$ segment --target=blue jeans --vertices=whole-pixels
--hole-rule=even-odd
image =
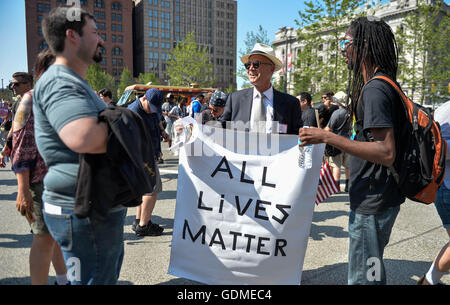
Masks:
[[[63,253],[68,272],[68,277],[72,285],[114,285],[118,280],[123,259],[124,253],[123,231],[125,218],[127,210],[125,209],[115,212],[111,212],[104,221],[88,218],[81,219],[74,215],[73,210],[63,208],[60,214],[49,214],[45,210],[44,218],[51,234],[56,241],[60,246]]]
[[[383,253],[385,248],[389,241],[390,235],[396,218],[401,207],[396,207],[390,208],[375,215],[365,215],[356,213],[351,211],[349,219],[349,235],[350,239],[348,269],[348,285],[386,285],[386,277],[385,268],[383,262]]]
[[[438,191],[437,196],[435,202],[435,206],[443,224],[443,228],[450,229],[450,189],[449,189],[443,184],[442,184]]]

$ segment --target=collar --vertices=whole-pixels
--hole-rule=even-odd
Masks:
[[[262,92],[267,99],[271,102],[273,102],[273,95],[274,95],[273,91],[273,87],[271,85],[270,88],[263,92]],[[253,93],[253,99],[257,96],[261,94],[256,88],[254,88]]]

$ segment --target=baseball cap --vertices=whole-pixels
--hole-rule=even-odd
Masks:
[[[217,90],[212,94],[212,95],[209,102],[211,106],[223,107],[225,106],[227,98],[227,96],[224,92]]]
[[[162,104],[163,96],[161,92],[157,89],[153,88],[146,90],[145,96],[149,103],[150,109],[154,112],[161,114],[162,114]]]

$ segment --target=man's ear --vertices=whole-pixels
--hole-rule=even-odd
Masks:
[[[66,32],[66,39],[72,44],[76,44],[80,37],[78,33],[75,30],[71,29],[67,29]]]

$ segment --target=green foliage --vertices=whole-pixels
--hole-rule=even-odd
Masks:
[[[117,92],[116,87],[117,89],[115,78],[111,75],[105,72],[101,71],[99,64],[94,64],[88,67],[86,76],[86,80],[91,87],[96,91],[106,88],[110,89],[113,94],[113,99],[117,98],[116,94]]]
[[[449,35],[449,17],[447,12],[442,7],[443,1],[437,1],[435,5],[430,5],[425,1],[419,0],[417,10],[404,15],[403,27],[399,27],[395,33],[400,50],[399,59],[399,73],[398,78],[400,82],[408,84],[408,95],[416,102],[422,103],[427,100],[438,100],[440,96],[448,95],[447,90],[449,79],[448,73],[450,66],[450,44],[448,39]]]
[[[214,83],[213,72],[213,67],[210,61],[209,53],[206,47],[199,47],[195,41],[193,31],[186,36],[185,40],[179,42],[175,48],[171,51],[167,65],[167,73],[170,79],[170,84],[176,86],[188,86],[192,83],[197,83],[202,87],[209,87]]]
[[[351,19],[355,17],[352,12],[364,2],[360,0],[325,0],[323,1],[314,0],[305,2],[305,9],[299,12],[299,18],[295,20],[297,24],[300,28],[297,33],[298,39],[302,47],[295,59],[295,63],[294,86],[295,92],[308,91],[313,95],[326,89],[336,91],[341,90],[345,90],[347,83],[348,71],[339,51],[339,41],[342,37]]]
[[[136,83],[136,82],[128,68],[124,68],[121,75],[120,80],[120,82],[118,88],[118,95],[120,96],[122,94],[126,87],[132,85]]]
[[[157,85],[161,83],[159,79],[152,73],[140,73],[137,79],[136,83],[141,84],[145,84],[150,83],[153,85]]]

